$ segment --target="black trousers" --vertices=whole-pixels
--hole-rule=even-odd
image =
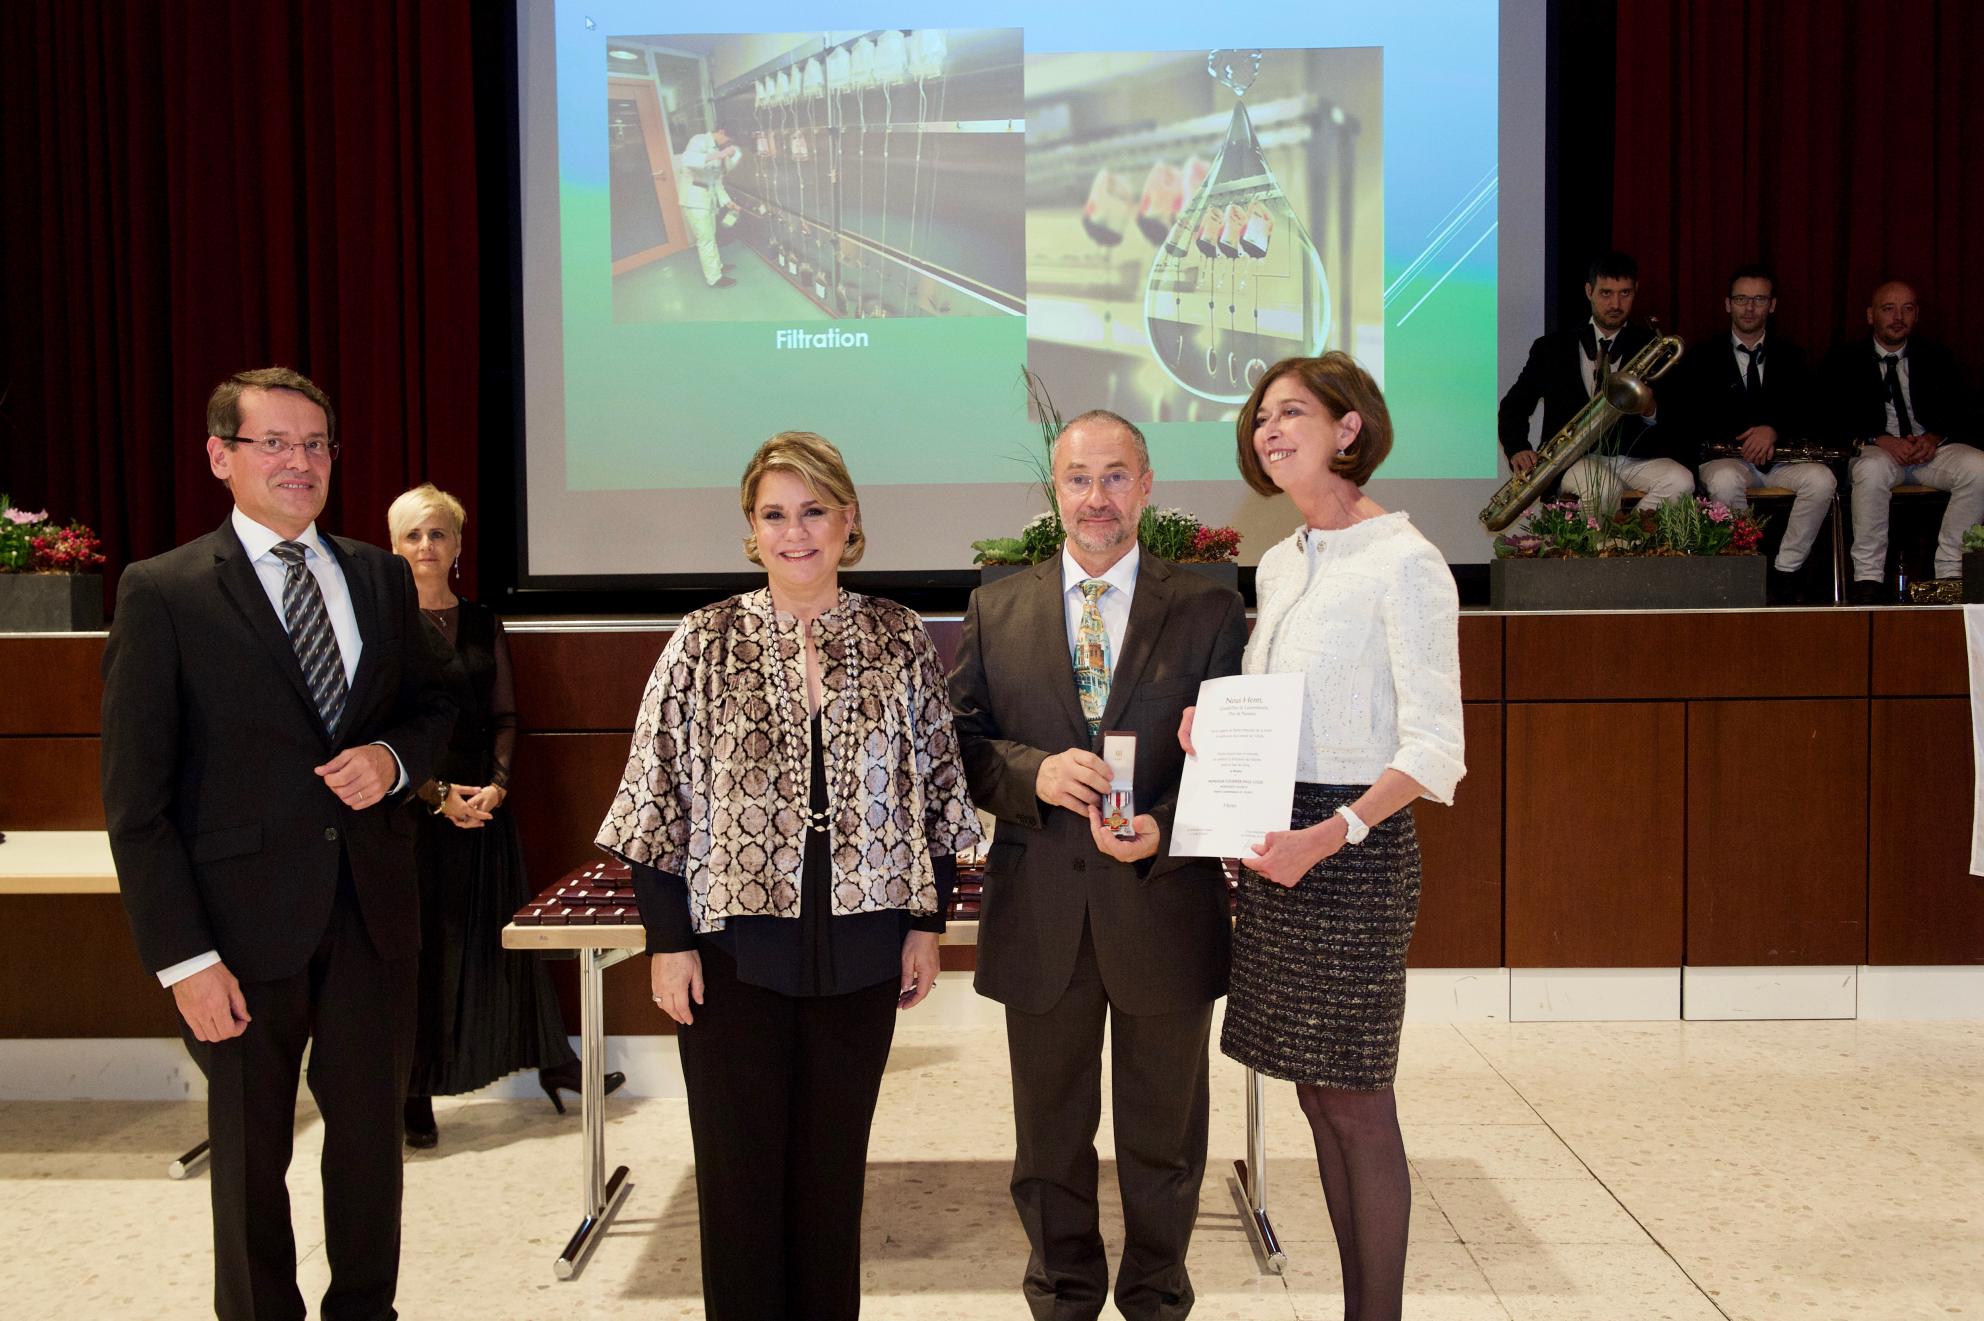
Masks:
[[[1114,1298],[1127,1321],[1178,1321],[1189,1314],[1195,1297],[1186,1268],[1187,1249],[1198,1211],[1208,1140],[1210,1004],[1174,1014],[1129,1016],[1109,1003],[1086,926],[1073,976],[1060,1001],[1044,1015],[1006,1011],[1016,1127],[1016,1151],[1011,1189],[1031,1250],[1022,1290],[1036,1321],[1094,1321],[1108,1296],[1107,1265],[1098,1220],[1098,1159],[1094,1144],[1100,1121],[1102,1050],[1106,1018],[1110,1034],[1114,1136],[1126,1234]]]
[[[847,1321],[860,1315],[860,1221],[869,1134],[895,1024],[898,983],[893,979],[847,995],[793,998],[738,981],[733,959],[706,941],[700,943],[706,999],[678,1035],[696,1163],[706,1321]]]
[[[347,869],[340,882],[330,921],[306,969],[288,978],[241,985],[251,1020],[240,1037],[202,1044],[181,1024],[190,1052],[207,1078],[215,1259],[215,1311],[221,1321],[300,1321],[306,1310],[296,1283],[296,1251],[285,1176],[292,1156],[298,1080],[306,1044],[311,1044],[308,1080],[324,1126],[322,1169],[326,1250],[333,1277],[318,1312],[323,1321],[381,1321],[393,1317],[399,1257],[402,1180],[401,1102],[412,1059],[417,959],[387,960],[379,956],[366,933]]]

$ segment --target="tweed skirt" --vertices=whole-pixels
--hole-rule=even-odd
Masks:
[[[1310,870],[1294,888],[1281,887],[1242,867],[1233,942],[1231,980],[1221,1040],[1221,1051],[1267,1077],[1362,1091],[1388,1088],[1394,1081],[1405,1001],[1405,955],[1414,929],[1420,892],[1420,855],[1409,808],[1374,826],[1362,845],[1346,846]],[[1317,824],[1362,794],[1365,787],[1305,784],[1296,787],[1292,825],[1299,829]]]

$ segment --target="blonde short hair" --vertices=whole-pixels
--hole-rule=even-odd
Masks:
[[[466,509],[457,498],[428,482],[403,493],[394,500],[387,511],[387,519],[390,543],[396,545],[402,535],[428,515],[444,515],[451,520],[458,538],[466,526]]]
[[[772,436],[753,454],[740,482],[740,505],[748,523],[752,518],[758,488],[765,474],[779,470],[797,476],[824,507],[851,513],[852,521],[840,561],[841,568],[858,564],[865,551],[865,537],[858,519],[858,495],[839,449],[821,435],[804,431],[785,431]],[[755,531],[744,538],[745,554],[754,563],[762,565]]]

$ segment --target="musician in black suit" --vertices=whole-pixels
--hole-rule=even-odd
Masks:
[[[1902,281],[1887,281],[1875,290],[1865,316],[1872,332],[1866,339],[1837,345],[1827,357],[1822,375],[1830,395],[1825,424],[1834,443],[1858,449],[1851,465],[1853,600],[1861,604],[1881,599],[1889,539],[1889,510],[1893,486],[1910,482],[1949,491],[1934,565],[1939,578],[1961,577],[1962,532],[1984,518],[1984,452],[1956,439],[1959,432],[1968,438],[1964,382],[1954,356],[1940,344],[1914,333],[1920,310],[1914,289]]]
[[[1795,600],[1799,594],[1791,578],[1806,562],[1836,491],[1838,481],[1828,464],[1806,460],[1781,461],[1775,456],[1778,446],[1798,443],[1806,437],[1811,388],[1805,356],[1799,346],[1767,327],[1776,306],[1775,277],[1767,267],[1753,264],[1738,268],[1731,277],[1725,308],[1730,318],[1730,337],[1694,347],[1681,363],[1678,429],[1700,447],[1734,448],[1738,453],[1703,457],[1699,471],[1707,495],[1736,511],[1748,510],[1748,487],[1768,484],[1792,491],[1793,502],[1771,571],[1772,599]]]
[[[1532,343],[1525,366],[1499,404],[1498,436],[1513,472],[1527,473],[1538,461],[1528,430],[1539,400],[1543,405],[1541,437],[1553,437],[1598,392],[1608,371],[1618,369],[1652,339],[1651,331],[1628,320],[1637,290],[1637,265],[1629,255],[1610,251],[1591,262],[1584,290],[1592,314],[1579,329],[1542,335]],[[1587,455],[1564,472],[1563,489],[1591,503],[1628,486],[1645,492],[1639,508],[1653,509],[1666,500],[1691,496],[1695,485],[1692,471],[1669,450],[1669,436],[1648,417],[1625,417],[1613,453]]]
[[[224,1318],[303,1318],[287,1192],[298,1073],[308,1044],[310,1084],[324,1122],[324,1225],[332,1279],[319,1313],[327,1321],[392,1318],[400,1242],[400,1108],[411,1060],[419,921],[410,789],[429,779],[454,717],[446,654],[421,618],[407,565],[382,550],[317,531],[337,448],[331,402],[309,379],[282,367],[232,375],[209,398],[206,447],[212,473],[231,488],[235,509],[215,532],[125,570],[104,662],[102,792],[119,882],[141,957],[174,995],[190,1051],[208,1079],[217,1316]]]

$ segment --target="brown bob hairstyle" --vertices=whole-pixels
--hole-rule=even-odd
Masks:
[[[768,472],[781,471],[796,475],[823,506],[850,513],[851,519],[847,540],[839,561],[842,568],[858,564],[865,551],[865,535],[859,523],[858,496],[840,451],[829,441],[814,432],[788,431],[773,435],[754,453],[740,482],[740,503],[748,524],[752,520],[759,483]],[[744,538],[744,551],[752,563],[763,564],[755,531]]]
[[[1338,350],[1315,357],[1287,358],[1267,369],[1236,419],[1237,463],[1242,477],[1256,492],[1270,496],[1282,490],[1267,474],[1254,448],[1255,424],[1267,392],[1281,377],[1293,375],[1335,419],[1355,410],[1363,423],[1354,442],[1330,460],[1331,470],[1361,488],[1392,450],[1393,434],[1388,409],[1377,383],[1351,356]]]

